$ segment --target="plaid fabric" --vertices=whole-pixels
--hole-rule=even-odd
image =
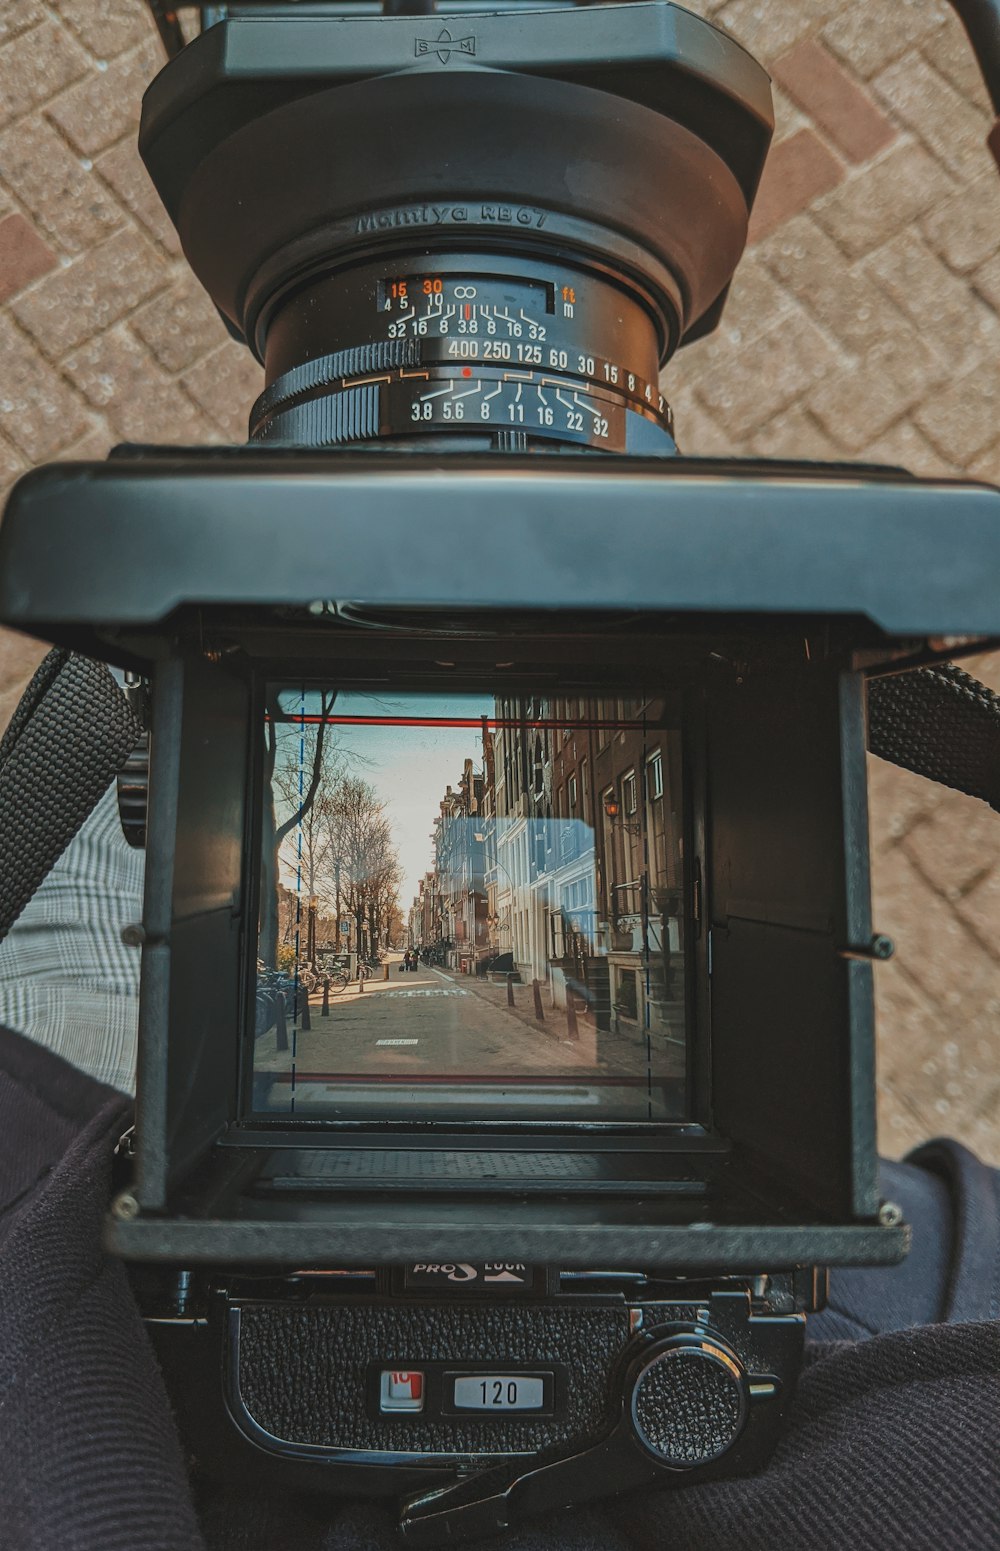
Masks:
[[[121,942],[122,927],[141,920],[145,856],[125,842],[118,814],[116,788],[111,786],[53,868],[0,947],[0,1023],[31,1038],[100,1082],[128,1093],[134,1093],[140,953]]]

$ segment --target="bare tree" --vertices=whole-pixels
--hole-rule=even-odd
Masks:
[[[267,966],[276,966],[278,939],[278,859],[282,840],[310,814],[323,776],[324,756],[327,745],[327,721],[336,697],[336,691],[324,691],[320,696],[319,719],[315,724],[302,721],[296,733],[297,739],[304,740],[307,726],[313,734],[308,764],[301,743],[294,745],[302,754],[299,764],[302,774],[301,786],[296,777],[296,792],[291,811],[279,824],[276,811],[274,779],[280,743],[288,747],[288,740],[279,737],[279,728],[293,726],[280,703],[278,691],[271,695],[267,702],[263,779],[263,834],[262,838],[259,955]]]
[[[370,951],[386,936],[393,908],[398,908],[398,893],[402,875],[385,807],[371,783],[354,776],[345,776],[332,791],[329,804],[323,804],[323,819],[328,831],[328,856],[335,866],[339,861],[342,901],[355,923],[355,941],[359,951]]]

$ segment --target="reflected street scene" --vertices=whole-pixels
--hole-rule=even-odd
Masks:
[[[270,690],[263,732],[265,789],[256,993],[253,1020],[253,1110],[261,1114],[336,1119],[548,1120],[636,1122],[686,1118],[685,892],[680,734],[657,699],[413,695],[378,696],[311,685]]]

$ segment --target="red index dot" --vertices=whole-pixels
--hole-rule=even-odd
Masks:
[[[472,369],[467,366],[462,368],[462,376],[465,378],[469,378],[472,374]]]

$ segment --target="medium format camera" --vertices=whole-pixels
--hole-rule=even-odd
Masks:
[[[121,447],[106,464],[58,465],[20,482],[2,528],[0,610],[6,622],[119,664],[148,682],[149,790],[136,1123],[108,1225],[108,1244],[127,1260],[190,1447],[203,1470],[334,1492],[398,1494],[404,1536],[427,1546],[488,1533],[538,1510],[646,1484],[677,1485],[763,1466],[793,1390],[807,1314],[821,1305],[828,1266],[894,1264],[908,1247],[898,1209],[879,1198],[874,1121],[872,964],[892,950],[870,921],[866,792],[866,683],[928,664],[1000,629],[989,577],[999,556],[998,492],[881,469],[681,458],[659,374],[674,351],[719,321],[773,128],[768,77],[737,44],[678,6],[654,3],[378,14],[362,5],[240,6],[180,48],[144,99],[140,148],[198,279],[267,371],[245,448]]]

